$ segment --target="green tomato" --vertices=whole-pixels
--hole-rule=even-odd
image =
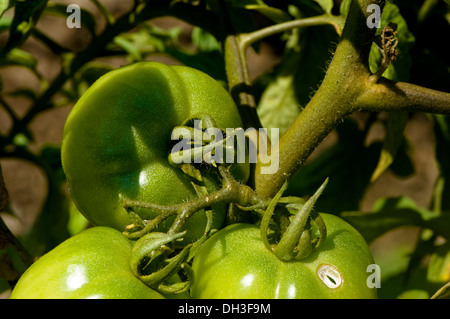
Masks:
[[[259,227],[248,224],[233,224],[222,229],[209,238],[194,257],[193,266],[196,276],[196,280],[191,290],[191,296],[198,299],[219,298],[230,299],[234,298],[241,299],[315,299],[376,298],[377,293],[375,288],[369,288],[366,282],[370,273],[366,273],[368,265],[373,264],[373,257],[363,237],[350,225],[338,217],[327,214],[320,214],[327,225],[327,236],[324,242],[318,247],[305,259],[286,262],[280,260],[266,247],[261,239]]]
[[[129,225],[138,223],[140,219],[125,210],[122,205],[123,198],[163,205],[176,204],[189,200],[197,196],[189,178],[178,168],[169,164],[168,157],[171,147],[171,133],[174,127],[180,125],[187,119],[200,114],[209,114],[216,122],[217,126],[224,129],[242,127],[242,122],[236,106],[226,90],[216,81],[204,73],[186,66],[168,66],[155,62],[141,62],[120,68],[108,73],[95,82],[84,94],[76,104],[68,117],[64,128],[62,146],[62,164],[69,183],[72,196],[78,208],[93,224],[112,227],[122,231]],[[184,229],[188,230],[185,240],[190,241],[197,239],[203,234],[206,223],[206,215],[199,211],[189,219]],[[213,228],[221,228],[224,218],[224,206],[212,208],[215,212]],[[157,215],[149,209],[137,208],[134,212],[143,220],[149,220]],[[236,175],[243,181],[247,180],[249,169],[247,164],[242,163],[237,166]],[[213,190],[217,185],[217,181],[206,178],[206,182]],[[159,228],[158,231],[164,231],[168,228]]]
[[[88,229],[68,239],[40,258],[28,268],[18,281],[11,294],[10,299],[85,299],[89,298],[106,299],[160,299],[165,297],[147,286],[133,274],[130,265],[130,261],[133,243],[121,233],[114,229],[100,226]]]

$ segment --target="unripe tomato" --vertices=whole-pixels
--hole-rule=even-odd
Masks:
[[[78,101],[69,115],[64,128],[62,146],[62,164],[69,183],[72,196],[79,209],[93,224],[107,226],[123,231],[127,225],[136,224],[138,219],[123,208],[122,203],[123,198],[163,205],[176,204],[192,199],[197,195],[189,178],[180,169],[169,164],[168,158],[171,142],[171,133],[174,127],[182,124],[186,119],[203,114],[208,114],[215,120],[219,128],[238,128],[243,126],[236,106],[226,90],[217,82],[203,72],[184,66],[168,66],[155,62],[140,62],[117,69],[108,73],[95,82]],[[186,241],[193,241],[203,234],[206,223],[205,213],[198,212],[189,219],[184,229],[188,230]],[[224,207],[215,207],[214,228],[220,228],[224,219]],[[134,211],[143,221],[155,218],[155,213],[148,209],[138,208]],[[248,175],[248,164],[239,164],[238,175],[244,181]],[[212,188],[218,183],[206,179]],[[158,231],[166,231],[162,228]]]
[[[21,277],[11,293],[10,299],[82,299],[89,298],[108,299],[160,299],[165,297],[147,286],[133,274],[129,262],[131,255],[133,243],[121,233],[114,229],[106,227],[92,227],[68,239],[43,256],[30,266]]]
[[[193,268],[196,274],[196,280],[191,291],[192,297],[200,299],[219,298],[229,299],[233,298],[242,299],[311,299],[376,298],[377,292],[375,288],[368,288],[367,279],[369,275],[366,271],[368,266],[374,262],[370,250],[363,237],[351,226],[343,220],[333,215],[321,214],[327,228],[327,236],[324,242],[311,253],[307,258],[302,260],[281,261],[266,247],[261,239],[259,227],[248,224],[233,224],[219,231],[209,238],[194,257]]]

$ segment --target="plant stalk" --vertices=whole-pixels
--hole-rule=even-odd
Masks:
[[[450,94],[428,89],[406,83],[396,83],[380,77],[378,82],[372,80],[373,75],[368,64],[370,52],[376,29],[368,27],[367,21],[372,12],[367,12],[368,6],[372,4],[379,5],[382,10],[386,1],[378,0],[354,0],[351,5],[340,41],[324,79],[317,92],[281,138],[278,145],[279,153],[279,170],[273,174],[261,174],[260,168],[263,164],[257,163],[255,173],[255,189],[258,195],[264,198],[269,198],[274,196],[286,180],[293,176],[324,138],[351,113],[357,111],[420,111],[446,114],[450,113]]]

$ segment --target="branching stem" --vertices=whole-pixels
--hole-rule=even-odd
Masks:
[[[124,200],[123,205],[125,209],[129,209],[133,207],[138,207],[151,209],[158,214],[154,219],[145,222],[145,226],[141,229],[137,231],[129,231],[123,232],[130,238],[138,238],[155,229],[161,223],[171,216],[177,216],[169,229],[168,234],[174,234],[180,232],[182,227],[189,218],[196,212],[214,205],[222,203],[236,203],[243,206],[255,205],[261,201],[251,188],[238,182],[232,177],[227,168],[221,166],[217,166],[222,178],[222,188],[214,192],[193,199],[187,202],[171,205],[161,205],[145,202]]]
[[[258,162],[255,171],[255,187],[257,194],[263,198],[273,197],[282,186],[304,163],[308,157],[327,135],[352,112],[359,111],[405,111],[450,114],[450,94],[406,83],[397,83],[378,76],[374,79],[368,64],[369,56],[375,33],[375,29],[369,28],[366,23],[370,13],[367,9],[369,5],[374,4],[378,5],[383,9],[385,0],[354,0],[351,5],[339,44],[324,79],[316,93],[292,124],[279,141],[279,170],[273,174],[261,174],[260,168],[263,164]]]

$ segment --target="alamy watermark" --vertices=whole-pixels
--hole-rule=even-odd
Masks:
[[[381,269],[379,265],[377,264],[371,264],[367,267],[366,272],[371,274],[367,277],[366,283],[368,288],[380,288],[381,286]]]
[[[366,12],[371,13],[368,17],[366,21],[367,27],[372,28],[378,28],[380,27],[381,15],[381,8],[379,5],[375,4],[372,4],[368,5]]]
[[[171,153],[171,159],[175,164],[190,163],[200,163],[204,162],[209,164],[216,163],[218,164],[223,163],[229,164],[236,163],[261,163],[261,174],[273,174],[277,172],[279,167],[279,150],[278,146],[279,134],[279,128],[270,128],[271,138],[270,143],[267,135],[267,131],[264,127],[257,130],[253,128],[249,128],[245,130],[241,128],[227,128],[223,131],[220,129],[212,127],[202,130],[202,120],[194,120],[194,126],[195,130],[191,130],[186,127],[178,127],[173,130],[171,138],[174,141],[179,140],[172,148]]]
[[[71,14],[67,17],[66,24],[68,28],[81,28],[81,9],[79,5],[75,4],[69,4],[67,7],[66,12]],[[366,12],[371,13],[368,17],[366,21],[367,27],[372,28],[377,28],[380,26],[381,16],[381,7],[376,4],[371,4],[367,6]]]
[[[71,14],[67,17],[66,22],[66,24],[68,28],[81,28],[81,9],[79,5],[75,4],[69,4],[67,7],[66,12]]]

